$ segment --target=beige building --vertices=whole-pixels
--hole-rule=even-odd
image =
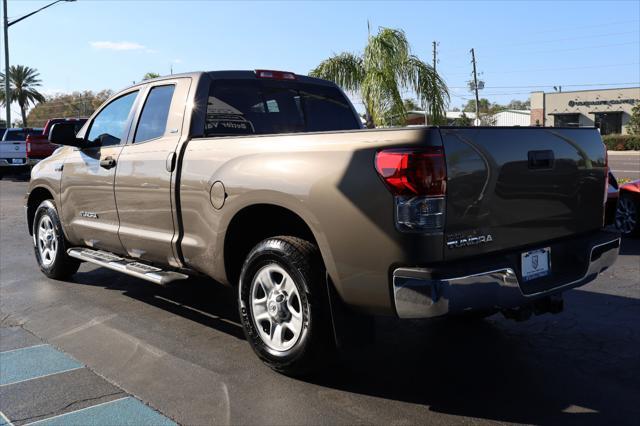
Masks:
[[[600,129],[601,134],[627,133],[627,124],[630,118],[632,109],[635,104],[640,103],[640,87],[630,88],[607,89],[549,93],[541,92],[532,92],[531,97],[531,126],[569,127],[590,127],[594,126]]]

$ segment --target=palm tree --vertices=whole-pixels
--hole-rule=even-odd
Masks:
[[[434,123],[443,122],[449,99],[448,90],[446,84],[433,68],[411,53],[410,46],[403,30],[380,28],[377,35],[370,35],[363,54],[356,54],[345,52],[333,56],[323,61],[310,72],[311,76],[331,80],[347,91],[360,92],[366,111],[367,127],[378,125],[388,125],[400,117],[403,122],[407,111],[402,99],[402,91],[408,89],[413,90],[422,106],[427,108]]]
[[[30,104],[38,102],[45,102],[45,97],[35,89],[42,85],[37,70],[26,66],[18,65],[9,67],[10,95],[9,104],[13,102],[17,102],[21,110],[23,127],[28,127],[26,111]],[[0,91],[0,102],[8,108],[4,91]],[[4,87],[5,74],[0,73],[0,87]]]

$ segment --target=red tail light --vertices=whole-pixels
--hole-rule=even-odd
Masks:
[[[405,195],[444,196],[446,191],[446,170],[444,153],[442,147],[431,147],[423,149],[395,149],[379,151],[376,157],[376,169],[394,195]]]
[[[378,152],[375,161],[376,170],[394,196],[396,227],[403,232],[417,232],[440,231],[444,228],[446,183],[447,176],[444,151],[442,147],[428,147],[417,149],[391,149]]]
[[[30,157],[32,149],[31,147],[31,143],[30,139],[31,139],[30,135],[27,135],[26,140],[26,156],[29,157]]]
[[[256,77],[259,78],[271,79],[280,80],[296,80],[295,74],[291,72],[280,71],[270,70],[255,70]]]

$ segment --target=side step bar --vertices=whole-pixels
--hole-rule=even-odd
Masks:
[[[85,248],[72,248],[67,251],[69,256],[77,259],[95,264],[106,268],[161,285],[165,285],[173,281],[187,279],[188,275],[173,271],[166,271],[156,267],[131,259],[123,258],[113,254],[113,253]]]

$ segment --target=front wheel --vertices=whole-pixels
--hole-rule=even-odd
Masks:
[[[239,304],[241,320],[247,339],[258,356],[273,369],[279,372],[292,375],[306,374],[328,362],[328,356],[333,347],[330,330],[331,321],[328,312],[328,303],[324,281],[325,273],[317,247],[309,242],[295,237],[284,236],[267,239],[258,244],[249,254],[243,266],[239,287]]]
[[[619,200],[615,220],[616,228],[625,236],[640,234],[640,203],[639,199],[627,194],[622,194]]]
[[[47,277],[55,279],[64,279],[76,273],[80,265],[80,261],[70,257],[66,254],[67,243],[63,233],[61,225],[55,204],[50,200],[45,200],[38,207],[35,213],[33,227],[33,232],[35,256],[41,270]]]

